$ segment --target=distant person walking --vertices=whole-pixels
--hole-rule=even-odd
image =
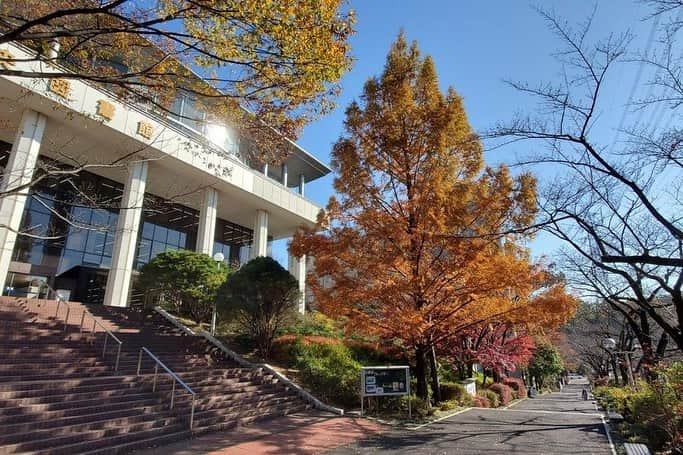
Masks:
[[[585,401],[589,400],[588,399],[588,393],[587,389],[584,388],[582,391],[582,399]]]

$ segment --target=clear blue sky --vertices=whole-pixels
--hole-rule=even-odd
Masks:
[[[351,42],[355,64],[342,80],[343,91],[338,100],[338,107],[333,113],[307,127],[297,142],[324,162],[329,162],[329,153],[332,145],[341,134],[345,107],[360,95],[366,79],[382,71],[388,49],[402,28],[409,40],[417,40],[422,51],[434,58],[442,87],[453,86],[464,98],[469,119],[474,128],[479,131],[492,127],[496,122],[508,120],[517,112],[529,112],[535,107],[528,97],[521,95],[505,84],[504,80],[538,82],[556,79],[560,68],[552,56],[559,43],[532,6],[538,5],[547,10],[554,10],[571,23],[581,22],[596,8],[593,36],[597,38],[629,29],[635,34],[634,46],[643,48],[652,27],[652,21],[643,21],[649,10],[643,3],[631,0],[602,0],[595,2],[582,0],[529,2],[508,0],[488,1],[416,0],[351,0],[350,5],[357,13],[356,33]],[[636,78],[637,66],[633,65],[615,73],[611,85],[615,88],[603,104],[598,133],[605,144],[612,142],[631,88]],[[308,185],[305,195],[323,206],[333,192],[332,183],[333,176],[329,175]],[[531,151],[532,144],[488,152],[486,158],[488,163],[513,162],[516,154]],[[559,246],[558,241],[541,235],[532,245],[534,256],[551,255]],[[277,242],[274,249],[275,258],[286,264],[286,253],[282,242]]]

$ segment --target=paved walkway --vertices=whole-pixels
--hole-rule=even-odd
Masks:
[[[302,414],[295,414],[280,418],[260,422],[234,430],[229,430],[213,433],[172,444],[136,452],[136,454],[151,455],[184,455],[197,454],[226,455],[297,454],[308,455],[319,454],[344,445],[354,443],[364,438],[375,436],[382,431],[382,427],[364,419],[336,416],[324,413],[313,412]]]
[[[612,451],[604,430],[601,418],[592,401],[582,401],[581,394],[584,384],[576,383],[567,386],[563,392],[548,394],[523,401],[508,409],[473,409],[413,431],[394,431],[333,450],[330,454],[465,454],[480,455],[485,453],[504,454],[588,454],[611,455]]]

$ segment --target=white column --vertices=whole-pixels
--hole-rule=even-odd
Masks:
[[[207,188],[204,192],[204,197],[200,212],[199,224],[196,251],[205,254],[212,255],[215,236],[216,221],[218,194],[216,190],[212,188]]]
[[[288,168],[286,163],[283,163],[282,166],[282,185],[286,187],[288,186]]]
[[[255,220],[253,234],[253,243],[251,251],[251,257],[253,258],[267,255],[268,220],[268,212],[263,210],[257,210]]]
[[[44,115],[32,110],[25,110],[22,115],[20,125],[13,144],[8,162],[0,185],[0,189],[5,196],[0,196],[0,281],[0,286],[4,286],[6,279],[23,213],[29,188],[22,189],[22,186],[30,183],[34,172],[47,119]],[[14,188],[17,193],[10,193]]]
[[[297,258],[290,255],[289,258],[289,272],[298,280],[298,288],[300,293],[298,305],[298,309],[301,314],[305,314],[306,292],[306,257],[305,255],[300,258]]]
[[[103,304],[112,306],[123,307],[127,306],[135,252],[137,244],[138,232],[142,214],[142,208],[149,164],[145,161],[134,163],[129,171],[128,179],[125,185],[121,206],[119,213],[111,267],[109,271]]]
[[[305,194],[305,178],[304,174],[300,174],[299,177],[299,192],[301,196],[304,196]]]

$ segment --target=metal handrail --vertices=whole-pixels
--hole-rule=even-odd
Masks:
[[[96,327],[99,326],[102,330],[104,334],[104,341],[102,353],[102,357],[105,358],[108,344],[108,339],[110,338],[117,344],[114,371],[118,371],[122,346],[122,341],[103,325],[87,308],[83,308],[79,329],[79,333],[83,332],[86,313],[93,321],[93,325],[91,331],[95,336],[96,332]],[[68,327],[68,322],[71,311],[71,307],[66,300],[61,297],[49,284],[45,283],[54,296],[57,303],[54,316],[56,319],[59,313],[60,307],[63,303],[66,307],[66,314],[65,316],[63,330],[66,331]],[[28,302],[32,299],[25,299]]]
[[[149,356],[155,363],[153,383],[153,392],[155,392],[159,366],[160,366],[170,375],[173,380],[171,398],[170,409],[174,409],[175,399],[175,393],[176,383],[179,383],[186,391],[192,395],[190,419],[190,431],[193,427],[195,408],[196,393],[169,368],[149,350],[145,347],[142,347],[139,353],[137,369],[137,376],[140,376],[143,352]]]

